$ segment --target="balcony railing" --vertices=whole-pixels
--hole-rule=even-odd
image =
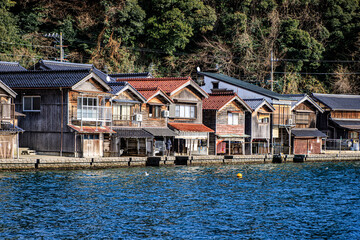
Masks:
[[[295,115],[291,114],[274,114],[273,117],[273,125],[282,126],[295,126]]]
[[[14,119],[15,117],[15,104],[0,104],[0,120],[3,121],[9,120],[9,121]]]
[[[81,106],[83,107],[79,109],[75,107],[72,108],[71,119],[74,120],[82,121],[103,122],[111,122],[112,120],[112,107],[96,106]]]

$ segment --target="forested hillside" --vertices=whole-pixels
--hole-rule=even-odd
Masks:
[[[275,90],[282,93],[315,92],[360,93],[360,87],[360,23],[359,0],[172,0],[88,0],[21,0],[15,1],[1,0],[0,11],[0,52],[2,61],[18,61],[25,67],[31,67],[40,59],[59,59],[59,50],[52,38],[44,37],[45,33],[63,32],[66,60],[73,62],[92,63],[100,69],[110,72],[138,72],[151,70],[154,76],[195,76],[197,65],[204,71],[216,71],[269,88],[271,65],[271,51],[274,56],[274,66]]]

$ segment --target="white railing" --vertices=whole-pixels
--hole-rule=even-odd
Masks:
[[[112,107],[96,106],[83,106],[82,108],[78,109],[77,110],[75,119],[83,121],[90,121],[107,122],[111,122],[112,120]]]

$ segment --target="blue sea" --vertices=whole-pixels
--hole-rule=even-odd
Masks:
[[[0,172],[0,239],[7,239],[360,239],[360,162],[329,163],[298,163],[193,167],[189,166],[171,167],[124,168],[119,169],[59,171],[17,172]],[[242,174],[242,178],[237,177],[238,172]]]

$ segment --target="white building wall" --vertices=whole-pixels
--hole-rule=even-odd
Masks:
[[[212,78],[207,76],[204,76],[204,84],[201,88],[208,93],[211,93],[211,89],[213,88],[213,82],[218,82],[219,84],[219,89],[225,89],[232,90],[239,95],[240,98],[245,99],[261,98],[265,98],[269,103],[272,103],[272,99],[264,95],[249,91],[249,90],[238,87]]]

